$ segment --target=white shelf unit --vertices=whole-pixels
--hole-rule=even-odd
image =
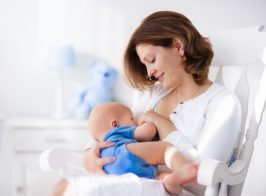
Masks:
[[[4,123],[4,140],[6,141],[4,147],[2,157],[5,161],[3,168],[4,175],[0,181],[4,183],[3,194],[0,190],[0,195],[4,194],[14,196],[47,196],[51,190],[53,185],[59,178],[58,174],[44,172],[40,169],[38,157],[41,152],[46,149],[53,148],[66,148],[81,151],[89,140],[89,134],[87,130],[87,122],[82,120],[70,119],[63,120],[45,119],[27,119],[15,119],[9,120]]]

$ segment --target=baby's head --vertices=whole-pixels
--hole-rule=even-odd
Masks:
[[[134,120],[133,119],[133,115],[131,110],[126,106],[122,104],[115,102],[109,102],[111,103],[107,103],[96,106],[90,113],[88,125],[89,129],[91,135],[95,140],[102,141],[107,132],[111,129],[118,126],[135,126],[136,124]]]

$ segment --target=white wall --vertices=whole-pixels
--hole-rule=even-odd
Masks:
[[[109,1],[105,0],[98,1],[94,0],[0,0],[0,111],[6,116],[20,116],[25,115],[46,116],[50,114],[54,105],[55,80],[56,78],[55,73],[48,69],[45,62],[49,50],[58,44],[69,43],[73,44],[79,53],[90,55],[105,59],[121,70],[122,64],[123,52],[129,37],[133,30],[145,16],[154,11],[161,10],[174,10],[179,11],[188,16],[201,32],[204,32],[226,28],[246,26],[265,23],[265,2],[257,0],[241,1],[218,1],[214,2],[210,0],[199,1],[195,0],[184,1],[162,0],[145,1],[139,0],[130,1],[116,0]],[[129,104],[129,99],[125,97],[123,91],[127,89],[125,82],[121,80],[115,92],[118,99]]]
[[[128,1],[122,0],[50,0],[0,0],[0,110],[6,118],[17,116],[49,116],[52,112],[54,104],[55,81],[56,77],[54,73],[46,67],[45,60],[50,49],[59,44],[69,43],[73,44],[79,53],[104,59],[111,63],[121,71],[122,65],[123,52],[130,34],[145,16],[157,10],[175,10],[187,15],[202,33],[221,29],[266,24],[266,0],[222,0],[218,1],[210,0],[188,0],[184,1],[160,0],[145,1],[141,0]],[[261,138],[257,141],[255,153],[249,176],[248,184],[244,187],[245,193],[242,195],[266,195],[266,187],[262,187],[263,180],[256,181],[254,176],[261,178],[266,172],[261,162],[266,162],[266,157],[261,158],[259,149],[263,147],[261,140],[265,137],[265,117],[264,124],[260,134]],[[118,100],[130,104],[131,92],[121,76],[116,87],[115,93]],[[77,76],[69,76],[68,79],[75,83]],[[255,168],[258,164],[262,166]]]

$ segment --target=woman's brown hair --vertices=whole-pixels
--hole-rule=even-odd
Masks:
[[[171,11],[160,11],[152,14],[145,18],[130,38],[124,57],[124,69],[126,76],[132,87],[142,90],[146,89],[152,86],[157,81],[153,78],[149,78],[147,72],[145,65],[140,60],[136,51],[136,46],[140,44],[149,44],[169,48],[173,46],[173,41],[176,37],[183,41],[184,49],[184,57],[185,71],[193,75],[194,81],[198,84],[202,84],[208,77],[209,67],[213,57],[213,53],[211,45],[207,38],[204,38],[197,30],[190,21],[190,20],[183,15],[179,13]]]

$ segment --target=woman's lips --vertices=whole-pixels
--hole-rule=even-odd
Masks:
[[[164,74],[163,72],[159,77],[157,77],[159,82],[162,82]]]

